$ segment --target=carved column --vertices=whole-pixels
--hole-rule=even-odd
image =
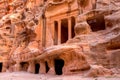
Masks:
[[[21,67],[20,62],[16,62],[15,67],[15,71],[20,71],[21,69]]]
[[[61,20],[59,20],[58,23],[58,44],[61,44]]]
[[[28,70],[27,71],[31,73],[35,73],[35,65],[34,61],[30,61],[29,64]]]
[[[71,18],[72,17],[68,18],[68,39],[71,39],[72,37],[72,27],[71,22]]]
[[[47,18],[43,17],[43,26],[42,39],[42,44],[44,48],[46,45],[46,19]]]
[[[45,74],[46,73],[46,69],[45,62],[41,61],[40,64],[40,68],[39,73]]]
[[[55,75],[56,73],[55,74],[55,69],[54,64],[55,66],[54,61],[55,60],[51,59],[48,61],[48,65],[50,69],[49,68],[48,74],[52,74]]]

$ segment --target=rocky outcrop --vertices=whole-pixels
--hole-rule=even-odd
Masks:
[[[2,62],[2,66],[3,64],[2,72],[11,71],[9,72],[18,71],[25,71],[33,73],[44,73],[61,75],[62,74],[71,74],[78,73],[84,76],[94,77],[101,76],[109,76],[115,74],[120,74],[119,70],[120,68],[119,62],[120,58],[120,41],[119,43],[120,37],[120,28],[119,24],[120,18],[119,16],[120,12],[119,1],[114,0],[110,2],[109,0],[98,0],[96,4],[96,9],[80,14],[77,19],[77,22],[74,29],[75,33],[75,37],[74,38],[67,41],[66,43],[55,46],[53,46],[53,38],[52,33],[50,33],[48,28],[45,27],[45,26],[41,28],[41,25],[45,25],[46,16],[45,11],[45,10],[49,11],[53,7],[63,4],[70,4],[68,5],[69,7],[71,3],[75,1],[76,0],[60,0],[62,1],[53,0],[47,1],[42,3],[42,1],[40,2],[41,4],[36,3],[37,0],[15,0],[13,1],[11,0],[6,8],[10,8],[5,13],[3,17],[0,17],[0,66]],[[44,28],[47,30],[43,30],[43,36],[47,37],[47,39],[44,38],[45,41],[42,42],[39,38],[42,36],[39,34],[39,30],[35,29],[40,29]],[[88,4],[89,3],[84,3],[84,5],[80,8],[87,6]],[[46,45],[42,44],[46,41]],[[48,32],[47,35],[44,31]],[[0,4],[4,4],[1,1]],[[113,8],[108,8],[111,6]],[[80,7],[80,5],[77,6]],[[94,6],[95,8],[95,3]]]
[[[109,76],[113,75],[113,72],[111,70],[107,69],[102,66],[97,66],[96,65],[92,66],[92,67],[88,72],[87,74],[86,72],[86,76],[89,77],[94,77],[105,76]]]
[[[87,58],[89,63],[92,64],[102,65],[105,68],[109,68],[108,71],[109,74],[110,69],[117,67],[116,69],[119,69],[119,61],[118,63],[119,57],[118,59],[119,53],[119,37],[120,32],[119,29],[119,15],[116,14],[119,14],[119,7],[108,9],[107,5],[108,6],[113,6],[112,3],[117,4],[117,3],[113,1],[109,3],[111,4],[106,4],[106,8],[104,9],[97,7],[99,8],[92,11],[89,11],[85,13],[80,15],[78,18],[78,23],[76,24],[75,31],[76,35],[73,39],[73,40],[68,41],[68,44],[72,44],[77,43],[81,44],[83,43],[87,43],[90,50],[86,53],[85,51],[86,56],[90,57],[88,58]],[[89,74],[90,75],[94,74],[95,75],[100,75],[95,73],[93,68],[93,74],[91,70]],[[102,74],[103,75],[108,73],[102,73],[98,71],[98,73]],[[107,71],[102,71],[105,72]],[[96,72],[96,69],[95,70]]]

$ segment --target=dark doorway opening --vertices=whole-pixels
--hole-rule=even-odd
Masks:
[[[45,62],[46,68],[46,74],[49,70],[49,67],[47,61]]]
[[[58,22],[56,20],[54,23],[54,45],[57,45],[58,43]]]
[[[68,19],[62,19],[61,22],[61,43],[65,43],[68,39]]]
[[[104,15],[95,15],[95,16],[87,19],[87,23],[90,25],[93,32],[101,30],[105,30],[105,24]]]
[[[0,72],[2,72],[2,68],[3,64],[1,62],[0,64]]]
[[[71,28],[72,32],[72,39],[75,35],[74,29],[75,25],[75,17],[71,17],[71,22],[72,30]]]
[[[35,64],[35,74],[39,74],[40,64],[36,63],[38,64]]]
[[[27,71],[29,64],[26,62],[22,62],[20,63],[21,67],[22,72],[23,71]]]
[[[62,75],[62,69],[64,65],[64,60],[60,59],[56,59],[54,60],[55,66],[54,64],[55,68],[55,71],[57,75]]]

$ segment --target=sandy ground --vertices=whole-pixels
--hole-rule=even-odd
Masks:
[[[63,75],[65,76],[61,75],[62,76],[55,75],[41,74],[33,74],[25,72],[14,72],[12,73],[0,73],[0,80],[120,80],[120,77],[114,78],[116,77],[106,77],[92,78],[86,78],[79,75],[65,75],[67,76]]]

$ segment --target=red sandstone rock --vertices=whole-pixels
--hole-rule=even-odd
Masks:
[[[4,72],[9,71],[11,72],[16,71],[25,71],[33,73],[40,73],[59,74],[57,75],[65,74],[69,74],[80,73],[80,74],[92,77],[100,76],[113,75],[112,73],[119,74],[120,62],[119,64],[120,57],[119,53],[120,45],[120,32],[119,21],[120,8],[119,4],[120,4],[119,0],[96,0],[92,0],[86,1],[88,0],[82,0],[84,4],[80,5],[79,0],[50,0],[46,1],[40,0],[1,0],[0,3],[0,17],[0,71]],[[97,66],[90,66],[95,65]]]

